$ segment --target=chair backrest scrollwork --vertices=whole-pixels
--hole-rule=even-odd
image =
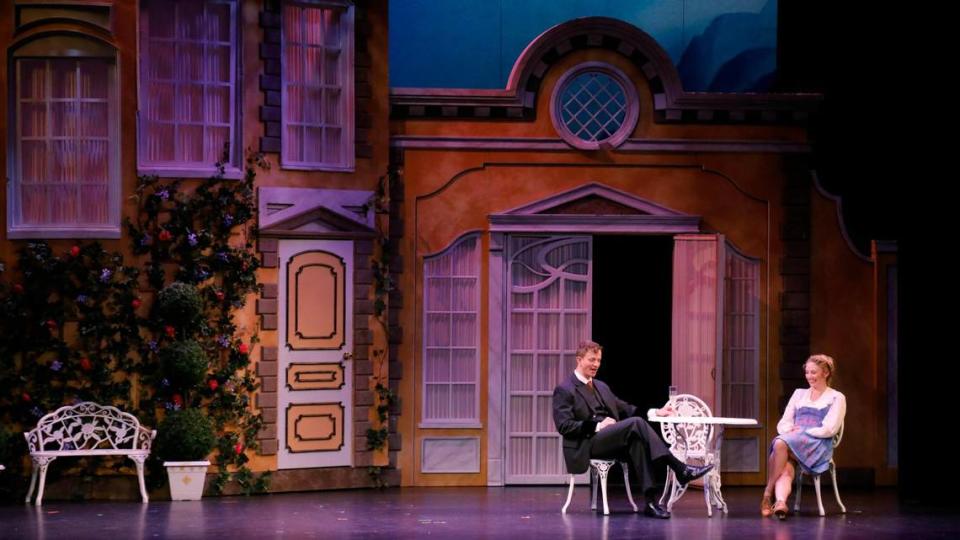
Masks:
[[[660,422],[661,432],[671,451],[675,456],[682,460],[689,458],[705,458],[710,447],[710,443],[714,434],[714,426],[710,424],[697,424]],[[712,413],[708,405],[696,396],[689,394],[679,394],[670,398],[667,404],[675,410],[677,416],[696,417],[713,417]],[[682,437],[678,437],[678,431],[682,430]]]

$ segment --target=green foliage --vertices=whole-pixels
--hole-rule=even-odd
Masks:
[[[199,323],[203,315],[203,303],[195,286],[190,284],[177,281],[168,285],[158,293],[156,307],[160,321],[165,324],[183,328],[190,329]]]
[[[396,402],[397,398],[396,394],[386,386],[379,382],[374,388],[380,398],[377,407],[378,420],[381,426],[379,429],[368,428],[366,433],[367,447],[370,450],[379,450],[385,447],[389,435],[387,423],[389,411]]]
[[[191,390],[202,383],[205,379],[209,368],[209,363],[206,354],[197,342],[193,340],[186,340],[173,342],[161,348],[158,354],[162,371],[174,388],[180,389],[184,391]]]
[[[202,317],[195,326],[164,318],[165,311],[158,311],[158,317],[148,323],[156,339],[155,345],[143,352],[149,357],[156,357],[183,335],[195,339],[210,361],[205,375],[206,383],[190,388],[180,388],[176,379],[160,379],[156,387],[157,403],[165,408],[195,407],[205,409],[217,433],[214,461],[218,469],[213,492],[220,493],[231,480],[237,482],[244,494],[265,491],[269,475],[254,475],[247,466],[246,449],[257,449],[256,435],[262,425],[261,416],[251,411],[251,396],[259,385],[249,369],[251,343],[242,343],[236,336],[237,330],[232,314],[244,306],[248,295],[258,290],[255,273],[260,264],[252,244],[256,206],[254,186],[255,168],[266,168],[266,163],[259,154],[248,157],[245,176],[242,181],[224,180],[222,165],[219,174],[188,191],[179,181],[161,181],[154,177],[140,177],[135,197],[141,208],[136,220],[128,221],[127,228],[135,253],[145,258],[144,269],[151,287],[162,290],[169,281],[179,282],[177,298],[189,297],[186,285],[195,290],[200,301]],[[246,229],[246,243],[236,245],[233,239],[239,229]]]
[[[185,409],[187,410],[171,411],[165,417],[158,430],[156,445],[156,453],[161,461],[204,461],[216,445],[216,439],[212,423],[200,409]]]
[[[4,426],[0,425],[0,464],[9,463],[14,456],[15,446],[14,448],[15,441],[14,437],[20,434],[13,434]]]
[[[98,242],[72,246],[58,254],[45,242],[27,242],[20,248],[15,272],[4,272],[0,281],[0,355],[3,361],[0,365],[0,420],[9,425],[32,426],[40,416],[67,403],[89,400],[107,404],[129,402],[131,377],[142,370],[142,360],[135,354],[143,342],[139,329],[141,323],[134,306],[139,296],[137,283],[139,269],[124,264],[122,254],[106,252]]]
[[[40,416],[63,405],[84,399],[114,405],[139,417],[145,425],[156,425],[159,411],[204,410],[215,431],[216,453],[211,457],[226,480],[216,486],[222,489],[232,478],[246,494],[264,491],[270,475],[254,475],[246,466],[245,450],[255,450],[262,419],[251,411],[251,397],[258,385],[249,368],[249,350],[257,336],[242,344],[232,315],[246,304],[247,296],[257,291],[256,274],[259,262],[254,250],[256,201],[253,187],[257,169],[267,166],[259,154],[248,158],[243,180],[225,180],[221,164],[216,175],[204,181],[169,181],[150,176],[140,177],[132,199],[138,210],[124,225],[135,257],[131,264],[118,252],[107,252],[98,242],[78,243],[62,250],[42,241],[22,243],[15,266],[0,262],[0,384],[0,424],[14,430],[32,427]],[[206,369],[200,370],[200,358],[205,358]],[[146,305],[157,291],[154,306]]]
[[[371,265],[374,284],[374,315],[389,340],[389,327],[386,321],[386,311],[389,294],[396,287],[389,267],[393,258],[389,235],[380,229],[375,239],[377,246]],[[378,395],[377,413],[379,428],[368,428],[366,432],[367,449],[377,451],[386,448],[389,435],[389,412],[397,400],[396,394],[383,384],[384,378],[382,373],[375,378],[377,382],[375,389]],[[392,167],[379,181],[376,193],[367,205],[367,209],[373,208],[377,214],[389,213],[391,183],[396,179],[397,171]],[[366,470],[374,486],[381,488],[388,486],[383,476],[383,467],[371,466]],[[373,354],[375,362],[379,362],[382,370],[386,365],[386,349],[374,349]]]
[[[367,469],[367,473],[375,487],[380,488],[384,488],[389,487],[388,483],[383,477],[383,467],[377,466],[369,466]]]

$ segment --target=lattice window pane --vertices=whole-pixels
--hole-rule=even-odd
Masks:
[[[741,255],[729,247],[726,251],[726,261],[723,350],[722,387],[723,405],[722,414],[727,416],[757,418],[758,414],[759,392],[759,299],[757,295],[759,288],[759,262]]]
[[[212,171],[227,149],[227,165],[235,166],[238,153],[236,105],[238,88],[236,78],[238,54],[236,0],[143,0],[141,12],[141,73],[139,163],[141,167],[165,169]]]
[[[17,59],[18,89],[16,114],[20,117],[16,134],[18,153],[16,160],[17,168],[14,181],[16,204],[20,210],[13,213],[15,226],[60,227],[81,230],[87,227],[98,228],[111,225],[110,195],[117,187],[111,185],[111,165],[115,146],[110,141],[111,118],[114,105],[110,90],[113,66],[111,61],[98,58]]]
[[[507,459],[507,481],[520,483],[558,481],[565,473],[561,451],[561,441],[552,420],[552,396],[554,387],[573,372],[573,359],[578,342],[590,333],[590,320],[591,242],[589,237],[545,237],[516,235],[509,239],[510,296],[507,377],[508,413],[507,436],[511,450]]]
[[[423,287],[424,299],[423,371],[425,388],[423,410],[423,421],[429,423],[472,423],[478,421],[478,404],[477,384],[479,380],[479,273],[480,269],[479,236],[474,234],[462,239],[440,254],[425,258]]]
[[[560,94],[560,109],[562,122],[573,135],[584,141],[597,142],[611,138],[625,122],[627,115],[627,97],[626,92],[619,82],[606,73],[595,71],[583,72],[570,80]]]
[[[352,118],[352,7],[321,6],[287,3],[283,9],[283,80],[282,84],[283,132],[281,157],[284,166],[303,168],[327,168],[342,169],[352,167],[353,161],[352,127],[349,123]]]

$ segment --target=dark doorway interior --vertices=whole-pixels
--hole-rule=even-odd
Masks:
[[[616,395],[642,409],[661,406],[666,402],[671,376],[671,332],[673,239],[669,236],[594,236],[593,291],[593,314],[592,325],[593,339],[604,347],[602,364],[597,377],[610,385]]]

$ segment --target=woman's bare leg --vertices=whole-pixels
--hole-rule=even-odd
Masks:
[[[782,439],[774,439],[773,448],[768,458],[768,482],[764,490],[764,496],[772,496],[777,481],[783,473],[785,467],[788,461],[789,453],[789,447]]]
[[[775,492],[777,501],[786,501],[792,491],[792,487],[795,475],[795,467],[792,460],[788,460],[780,476],[775,483]]]

